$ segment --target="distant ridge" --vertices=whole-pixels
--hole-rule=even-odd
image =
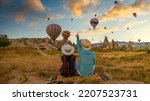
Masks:
[[[139,42],[141,43],[137,42],[132,42],[132,46],[135,47],[143,47],[150,46],[150,42]],[[127,47],[128,43],[129,42],[121,41],[115,41],[118,42],[119,46],[126,45]],[[95,43],[91,45],[95,48],[98,47],[99,47],[103,44],[101,43]],[[110,42],[109,42],[110,44],[112,43]]]

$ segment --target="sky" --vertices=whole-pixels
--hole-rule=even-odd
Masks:
[[[110,42],[113,39],[117,41],[133,41],[137,42],[139,38],[143,42],[150,42],[150,0],[0,0],[0,34],[4,34],[11,38],[44,38],[49,37],[46,31],[46,27],[50,24],[59,24],[63,30],[67,30],[71,32],[71,36],[69,38],[72,42],[76,42],[76,38],[75,36],[78,32],[81,39],[89,39],[92,43],[96,43],[104,40],[104,36],[107,36]],[[90,20],[96,16],[100,23],[97,25],[95,31],[90,23]],[[63,39],[61,33],[57,40]],[[137,14],[137,17],[133,16],[133,12]],[[119,2],[116,4],[113,2],[115,1]],[[48,17],[51,20],[47,20]],[[73,21],[70,19],[73,18]],[[106,29],[103,28],[106,27]],[[126,29],[129,28],[129,30]]]

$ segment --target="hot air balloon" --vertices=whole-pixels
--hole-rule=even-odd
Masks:
[[[134,15],[132,16],[137,17],[137,14],[135,13],[132,14]]]
[[[46,16],[46,19],[49,20],[51,19],[51,16]]]
[[[69,40],[68,39],[70,36],[70,32],[66,30],[62,32],[62,36],[65,40]]]
[[[97,14],[93,15],[96,17],[97,17]]]
[[[50,20],[50,17],[48,17],[47,20]]]
[[[93,27],[93,29],[95,29],[99,22],[100,21],[96,18],[92,18],[90,21],[90,23]]]
[[[51,24],[47,26],[46,31],[47,33],[54,42],[56,39],[60,34],[62,30],[60,25],[56,24]]]
[[[141,41],[141,39],[138,39],[139,44]]]
[[[103,28],[106,29],[106,27]]]
[[[118,4],[118,1],[114,1],[115,4]]]
[[[129,30],[129,27],[126,29]]]
[[[73,18],[71,18],[71,21],[73,21]]]

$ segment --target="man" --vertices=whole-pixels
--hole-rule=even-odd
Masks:
[[[79,75],[82,76],[89,76],[93,75],[94,70],[95,68],[96,60],[96,56],[94,52],[90,51],[90,50],[92,47],[91,42],[87,39],[83,39],[80,41],[78,33],[76,36],[77,40],[77,47],[79,54],[80,60],[79,65],[77,62],[76,65],[76,69]]]

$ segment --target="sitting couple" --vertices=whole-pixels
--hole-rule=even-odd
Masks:
[[[89,40],[85,39],[81,39],[80,41],[79,36],[78,34],[76,35],[77,41],[77,47],[80,59],[79,65],[76,61],[76,57],[77,56],[73,55],[74,51],[74,47],[68,44],[67,45],[63,45],[61,49],[61,50],[63,54],[62,59],[61,57],[62,63],[62,67],[61,65],[60,71],[61,75],[67,77],[78,75],[83,76],[89,76],[93,75],[94,69],[95,69],[96,59],[95,53],[89,50],[92,48],[91,43]]]

